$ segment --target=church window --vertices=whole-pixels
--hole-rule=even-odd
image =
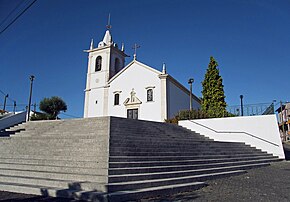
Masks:
[[[96,59],[95,67],[95,71],[100,71],[101,70],[102,62],[102,57],[100,56],[99,55]]]
[[[148,89],[147,92],[147,102],[153,101],[153,89]]]
[[[115,71],[118,72],[121,68],[120,62],[119,58],[116,58],[115,61]]]
[[[114,95],[114,105],[119,105],[119,94],[117,93],[115,94]]]

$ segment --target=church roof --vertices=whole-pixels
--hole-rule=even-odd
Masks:
[[[118,77],[129,68],[134,64],[137,64],[155,73],[156,74],[163,76],[165,76],[176,86],[181,90],[185,92],[186,94],[190,95],[190,91],[173,77],[171,75],[162,73],[162,72],[155,69],[151,67],[136,60],[133,60],[125,67],[115,75],[108,81],[108,85],[109,84]],[[192,93],[192,98],[195,100],[200,103],[201,101],[197,96]]]
[[[134,64],[137,64],[155,73],[156,74],[162,74],[162,72],[155,69],[151,67],[136,60],[131,61],[126,67],[125,67],[115,75],[107,82],[110,83],[114,80],[120,75],[124,72]]]

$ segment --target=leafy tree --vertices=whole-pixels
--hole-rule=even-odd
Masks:
[[[56,119],[51,116],[51,115],[44,113],[35,113],[31,115],[30,119],[31,121],[46,120],[53,120]]]
[[[53,119],[57,119],[58,114],[59,116],[60,111],[64,111],[64,113],[67,109],[67,105],[60,97],[54,96],[50,98],[44,98],[40,103],[39,109],[44,112],[51,116]]]
[[[224,91],[222,82],[222,78],[219,73],[219,69],[217,68],[218,64],[214,58],[210,56],[210,61],[205,75],[204,80],[202,83],[203,88],[202,93],[203,96],[202,101],[201,108],[202,106],[202,111],[206,113],[210,118],[219,117],[223,117],[227,116],[226,105]]]

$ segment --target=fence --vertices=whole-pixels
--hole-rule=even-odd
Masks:
[[[248,116],[265,115],[274,114],[275,112],[274,108],[280,103],[277,103],[276,105],[272,102],[273,103],[267,103],[251,104],[243,105],[243,107],[240,106],[242,105],[231,106],[227,107],[227,111],[232,114],[236,116],[241,116],[243,109],[243,116]]]

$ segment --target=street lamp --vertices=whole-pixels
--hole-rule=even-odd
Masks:
[[[5,113],[6,106],[6,102],[9,95],[7,93],[4,98],[4,103],[3,110]]]
[[[26,121],[30,121],[30,109],[31,105],[32,93],[33,79],[34,81],[35,77],[34,75],[31,75],[29,79],[30,79],[30,87],[29,100],[28,104],[27,113]]]
[[[240,95],[241,105],[241,116],[243,116],[243,95]]]
[[[188,83],[190,86],[190,113],[192,110],[192,84],[194,81],[193,77],[192,79],[191,77],[188,81]]]

